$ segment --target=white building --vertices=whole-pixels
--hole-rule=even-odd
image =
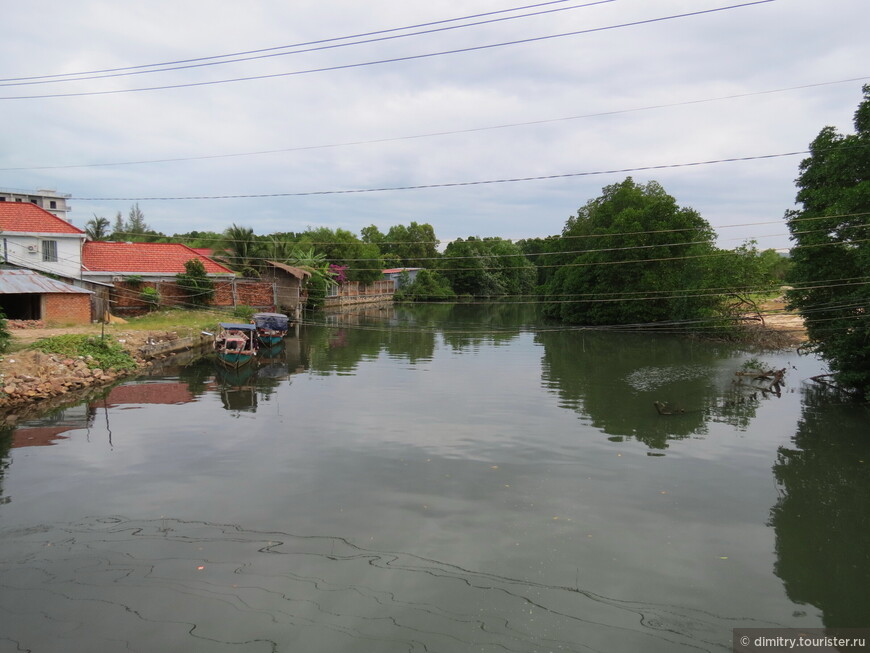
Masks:
[[[16,189],[8,189],[0,188],[0,202],[8,202],[27,203],[34,204],[58,217],[68,221],[67,216],[72,207],[68,205],[67,200],[72,196],[69,194],[60,194],[53,190],[47,189],[32,191]]]
[[[3,262],[15,266],[53,274],[74,279],[80,279],[82,268],[82,248],[86,238],[85,232],[66,221],[30,202],[7,202],[0,202],[0,256]]]

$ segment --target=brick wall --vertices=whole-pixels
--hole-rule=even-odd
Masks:
[[[90,295],[84,294],[61,293],[43,294],[42,319],[48,323],[65,324],[69,323],[78,324],[89,324],[92,318],[91,313],[91,302]]]
[[[144,288],[156,288],[160,295],[161,306],[190,306],[190,301],[185,292],[173,281],[148,281],[137,284],[126,282],[115,282],[114,302],[112,312],[121,315],[136,315],[146,312],[150,306],[140,298]],[[215,281],[214,286],[215,291],[210,305],[215,307],[230,308],[240,305],[250,306],[260,310],[274,310],[274,296],[273,283],[255,280],[238,279],[233,281]]]

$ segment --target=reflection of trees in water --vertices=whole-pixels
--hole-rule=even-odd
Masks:
[[[12,445],[14,428],[12,427],[2,427],[0,430],[0,504],[4,503],[8,503],[9,499],[5,494],[3,490],[3,483],[5,479],[6,471],[11,464],[10,451]]]
[[[731,359],[732,349],[686,339],[646,335],[632,335],[570,330],[540,331],[535,340],[544,346],[542,365],[543,383],[560,397],[563,406],[574,410],[589,419],[592,425],[618,440],[630,436],[655,449],[667,448],[669,440],[707,433],[707,421],[723,421],[745,429],[762,397],[752,386],[736,387],[722,363]]]
[[[165,519],[132,521],[113,516],[62,524],[44,524],[0,532],[6,566],[0,566],[0,612],[16,616],[5,620],[3,637],[20,650],[200,650],[220,644],[229,650],[262,651],[269,650],[391,652],[492,650],[496,651],[591,650],[664,651],[719,648],[734,619],[676,605],[615,599],[572,585],[555,585],[474,570],[410,553],[362,548],[346,538],[246,530],[239,526]],[[739,622],[753,624],[749,614]]]
[[[453,350],[462,350],[488,344],[506,343],[516,338],[521,332],[524,325],[533,323],[536,312],[535,307],[524,304],[499,303],[485,304],[438,304],[395,306],[330,316],[326,321],[330,326],[305,327],[302,337],[311,353],[311,369],[321,372],[352,373],[363,360],[373,360],[384,353],[391,357],[414,363],[432,360],[439,337]]]
[[[805,396],[802,416],[791,447],[780,447],[773,471],[782,496],[771,510],[771,524],[775,530],[777,559],[774,571],[783,581],[788,597],[794,602],[811,604],[820,610],[826,627],[865,627],[870,626],[870,444],[867,434],[870,412],[866,407],[840,404],[829,392],[812,389]]]

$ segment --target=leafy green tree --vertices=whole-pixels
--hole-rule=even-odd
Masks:
[[[184,291],[190,303],[202,306],[210,304],[214,294],[214,283],[207,275],[203,262],[198,258],[192,258],[185,262],[185,273],[180,273],[176,275],[176,283],[178,287]]]
[[[823,128],[810,145],[810,156],[800,163],[796,200],[803,208],[785,214],[795,246],[792,251],[793,265],[791,280],[795,287],[788,295],[790,306],[798,309],[805,319],[810,342],[828,362],[840,384],[853,389],[870,401],[870,323],[867,318],[870,307],[870,286],[867,282],[870,267],[870,133],[870,85],[864,85],[863,99],[854,115],[855,134],[843,135],[830,126]]]
[[[309,229],[304,233],[300,242],[301,246],[313,246],[316,251],[325,255],[328,262],[337,266],[347,266],[347,274],[348,280],[369,283],[381,278],[382,274],[380,264],[381,253],[377,244],[364,242],[351,232],[340,228],[335,230],[325,227],[314,229]]]
[[[252,228],[240,227],[234,223],[224,231],[222,243],[223,252],[218,258],[230,267],[245,276],[258,277],[260,268],[264,253],[262,242],[256,237]]]
[[[390,228],[379,244],[384,253],[398,256],[403,267],[433,267],[434,260],[438,257],[437,247],[439,242],[435,235],[434,228],[428,223],[419,224],[413,221],[408,226],[402,225],[396,225]]]
[[[85,231],[88,238],[92,241],[104,241],[110,236],[110,221],[104,217],[100,217],[95,214],[93,215],[95,216],[86,223]]]
[[[439,301],[448,301],[454,299],[455,295],[447,280],[436,271],[423,269],[418,272],[414,281],[402,286],[394,295],[395,301],[412,301],[416,302]]]
[[[450,283],[453,290],[459,295],[492,296],[516,295],[531,292],[536,282],[537,274],[534,266],[523,254],[520,247],[510,241],[499,238],[486,238],[470,237],[466,239],[457,239],[448,244],[439,263],[439,270]]]
[[[560,267],[543,289],[550,302],[545,305],[546,314],[568,322],[593,325],[662,322],[692,320],[713,315],[720,300],[708,293],[685,292],[710,286],[708,256],[715,252],[713,228],[695,210],[678,206],[675,200],[655,181],[640,185],[628,178],[622,182],[605,187],[601,196],[590,201],[568,220],[562,234],[562,255],[555,258]]]

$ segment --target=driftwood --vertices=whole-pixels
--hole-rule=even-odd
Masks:
[[[683,409],[676,409],[672,408],[667,404],[655,400],[654,405],[659,415],[668,415],[681,414],[685,412]]]
[[[823,385],[837,391],[853,396],[860,396],[855,391],[842,387],[825,380],[827,378],[833,378],[833,374],[822,374],[812,377],[809,379],[818,384]]]

